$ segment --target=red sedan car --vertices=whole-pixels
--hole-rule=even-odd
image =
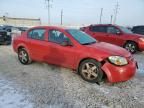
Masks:
[[[97,42],[95,39],[83,32],[75,29],[66,29],[57,27],[53,27],[43,26],[41,27],[36,27],[32,28],[26,32],[24,32],[21,36],[14,38],[13,43],[13,45],[14,51],[18,54],[18,58],[21,63],[26,65],[34,61],[44,62],[61,66],[75,70],[80,74],[83,79],[89,82],[98,82],[102,81],[105,76],[107,78],[109,82],[117,82],[126,81],[133,77],[135,74],[137,65],[132,56],[128,51],[120,47],[110,44],[102,42]]]
[[[124,27],[115,25],[107,24],[101,24],[99,25],[89,25],[91,26],[81,28],[81,30],[85,32],[93,37],[99,41],[107,42],[113,44],[120,46],[125,48],[132,53],[135,53],[137,51],[144,51],[144,37],[143,35],[133,34],[131,31]]]

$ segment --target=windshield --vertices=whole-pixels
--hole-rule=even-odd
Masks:
[[[126,28],[121,26],[118,27],[120,28],[122,32],[130,34],[134,33],[133,32]]]
[[[96,43],[96,40],[87,34],[79,30],[73,29],[68,29],[67,32],[70,33],[73,37],[73,38],[77,40],[80,44],[85,45]]]

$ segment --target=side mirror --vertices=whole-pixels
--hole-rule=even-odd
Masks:
[[[70,40],[68,39],[66,39],[62,41],[61,44],[63,46],[72,46],[72,44]]]

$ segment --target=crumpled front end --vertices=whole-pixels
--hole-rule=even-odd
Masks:
[[[101,68],[105,73],[109,82],[114,83],[118,82],[122,82],[126,81],[130,79],[135,76],[137,66],[137,62],[132,59],[129,59],[128,64],[123,66],[119,66],[112,64],[108,61],[105,62]]]

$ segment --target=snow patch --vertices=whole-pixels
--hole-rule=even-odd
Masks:
[[[8,84],[9,82],[2,80],[0,80],[0,108],[33,108],[33,106],[29,101],[25,99],[26,98],[15,89]]]

